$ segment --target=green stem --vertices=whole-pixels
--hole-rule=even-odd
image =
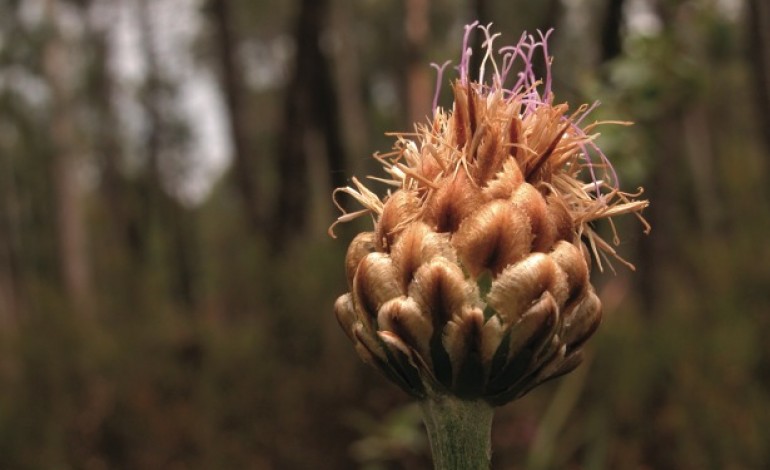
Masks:
[[[491,427],[493,415],[493,407],[482,401],[467,401],[445,396],[432,396],[420,402],[433,456],[435,470],[489,470],[491,454]]]

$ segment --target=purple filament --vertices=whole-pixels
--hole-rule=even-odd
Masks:
[[[463,85],[466,85],[468,81],[468,72],[470,56],[472,55],[472,49],[468,45],[471,31],[473,31],[479,23],[479,21],[475,21],[469,25],[466,25],[463,39],[461,59],[459,67],[460,78]]]
[[[432,105],[433,116],[435,117],[437,109],[441,86],[443,79],[443,75],[446,68],[452,61],[446,61],[440,66],[435,63],[430,63],[431,67],[435,68],[437,72],[436,84],[435,89]]]

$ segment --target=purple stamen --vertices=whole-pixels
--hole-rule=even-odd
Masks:
[[[472,49],[468,45],[471,31],[477,27],[480,21],[475,21],[471,24],[465,26],[465,31],[463,39],[461,59],[458,70],[459,70],[462,85],[466,85],[468,80],[468,69],[470,57],[472,54]]]
[[[503,55],[503,59],[502,70],[500,78],[500,85],[504,90],[504,84],[507,78],[509,72],[513,65],[515,57],[512,52],[508,52]]]
[[[588,168],[591,179],[594,183],[597,195],[601,195],[599,180],[596,175],[594,169],[594,165],[589,151],[587,146],[590,146],[599,156],[602,163],[608,170],[605,170],[605,175],[607,175],[609,180],[608,184],[614,188],[619,188],[619,179],[613,166],[600,147],[591,140],[588,140],[579,144],[583,154],[583,160]],[[581,138],[588,138],[584,130],[579,127],[576,122],[571,125],[572,130]]]
[[[541,107],[549,105],[553,100],[552,58],[547,44],[554,31],[551,27],[544,33],[538,29],[536,36],[523,33],[516,44],[500,48],[497,53],[502,56],[502,67],[498,70],[495,65],[495,78],[499,82],[492,84],[491,88],[500,87],[507,98],[518,100],[522,104],[521,117],[528,116]],[[596,166],[603,167],[606,184],[618,188],[618,178],[615,170],[602,150],[593,142],[579,125],[599,104],[598,100],[580,114],[570,126],[573,132],[583,140],[579,145],[583,155],[582,159],[595,186],[597,199],[601,200],[601,183],[597,176]],[[467,85],[469,78],[469,63],[472,52],[469,43],[471,31],[478,27],[486,37],[482,47],[488,48],[481,64],[479,82],[484,80],[484,65],[491,55],[492,43],[496,36],[489,33],[490,25],[480,27],[477,21],[466,26],[463,41],[463,49],[460,64],[457,68],[462,84]],[[534,63],[536,53],[542,53],[545,67],[545,76],[541,82],[535,74]],[[515,84],[508,89],[504,85],[519,58],[522,60],[521,70],[517,72]],[[431,64],[438,72],[436,93],[434,97],[434,114],[437,107],[438,90],[446,63],[440,67],[435,64]],[[592,162],[596,155],[600,159],[599,163]]]
[[[441,86],[444,72],[446,68],[452,61],[447,60],[440,66],[435,63],[431,63],[430,65],[437,70],[437,74],[436,83],[432,106],[433,116],[435,117],[437,109]]]
[[[546,72],[544,94],[545,100],[551,100],[551,90],[552,80],[551,69],[552,59],[549,54],[548,49],[548,41],[549,37],[555,29],[551,28],[544,34],[538,29],[538,34],[541,39],[540,43],[543,53],[545,62]]]
[[[481,47],[486,50],[481,62],[479,74],[479,83],[483,85],[485,74],[485,65],[492,55],[493,49],[493,43],[496,38],[500,36],[500,33],[492,35],[489,31],[493,23],[490,23],[485,26],[479,24],[478,29],[482,30],[482,31],[485,36],[485,39]],[[492,58],[492,66],[493,64],[495,74],[493,78],[491,88],[494,88],[500,81],[500,74],[495,62]]]

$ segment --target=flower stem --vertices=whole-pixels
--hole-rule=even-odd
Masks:
[[[484,401],[466,401],[446,396],[431,396],[420,402],[433,456],[435,470],[488,470],[490,465],[491,451],[491,427],[494,409]]]

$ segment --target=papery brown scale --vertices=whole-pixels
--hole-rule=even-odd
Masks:
[[[571,242],[575,240],[575,224],[569,210],[561,199],[557,196],[553,195],[549,195],[546,199],[548,210],[548,217],[552,220],[556,230],[555,241],[564,240]]]
[[[504,324],[498,315],[492,315],[484,324],[482,330],[482,357],[485,363],[490,366],[502,343],[504,336],[509,332],[511,325],[506,323]]]
[[[482,357],[482,331],[484,323],[483,312],[478,308],[468,308],[464,310],[461,316],[453,318],[446,326],[443,338],[443,344],[452,365],[452,380],[453,392],[462,398],[478,396],[483,390],[485,372]]]
[[[503,162],[507,155],[500,144],[500,139],[499,130],[495,127],[491,127],[486,133],[481,142],[478,149],[475,163],[473,167],[473,175],[479,186],[485,187],[487,182],[491,179],[501,170]]]
[[[558,334],[558,328],[555,328],[552,337],[536,355],[533,359],[532,366],[533,371],[542,368],[555,361],[558,361],[566,355],[566,346],[561,340]]]
[[[462,150],[470,138],[471,133],[470,131],[468,109],[468,97],[465,89],[458,80],[452,85],[454,96],[454,111],[452,115],[453,123],[453,131],[454,145],[458,150]]]
[[[420,354],[425,362],[430,363],[430,355],[427,347],[433,334],[433,326],[429,318],[424,315],[419,305],[411,297],[399,297],[386,302],[380,309],[378,313],[378,326],[380,330],[393,332],[408,345]]]
[[[522,183],[514,192],[511,197],[512,203],[523,211],[527,215],[534,238],[532,246],[532,251],[541,252],[548,252],[556,240],[556,227],[555,223],[548,215],[548,208],[545,200],[540,192],[535,187],[528,183]]]
[[[513,193],[525,180],[517,163],[510,160],[504,162],[501,171],[496,174],[494,178],[489,181],[487,185],[483,188],[482,193],[487,199],[509,199]]]
[[[518,385],[523,379],[532,374],[537,366],[537,361],[540,354],[553,340],[558,322],[558,307],[553,298],[546,291],[532,306],[519,323],[511,329],[511,335],[508,345],[507,361],[500,369],[491,372],[486,392],[492,395],[502,394]]]
[[[353,328],[353,335],[356,341],[356,344],[362,346],[368,354],[370,360],[377,360],[387,365],[387,356],[384,350],[375,337],[373,337],[369,330],[361,323],[357,323]],[[366,359],[368,357],[362,356]]]
[[[470,81],[468,81],[466,87],[467,91],[468,119],[468,124],[470,132],[467,138],[469,141],[473,139],[477,129],[480,116],[478,115],[480,108],[477,103],[478,95],[474,90]]]
[[[453,365],[460,366],[464,361],[471,350],[477,353],[481,352],[481,340],[482,336],[481,332],[484,324],[483,312],[478,307],[466,307],[459,316],[455,316],[446,326],[444,330],[443,341],[444,346],[451,360]],[[459,372],[459,367],[453,367],[455,373]]]
[[[422,175],[426,180],[433,181],[442,172],[443,168],[436,159],[441,158],[440,151],[431,144],[424,144],[425,146],[422,152],[420,163],[420,171]]]
[[[561,118],[568,109],[567,104],[561,104],[553,107],[538,106],[534,112],[528,115],[525,119],[524,126],[527,130],[526,137],[526,143],[533,151],[535,155],[529,154],[526,156],[527,162],[526,169],[530,170],[539,157],[543,155],[554,142],[560,140],[560,131],[565,125]]]
[[[351,242],[347,250],[345,261],[346,275],[349,286],[352,286],[354,277],[360,263],[363,258],[370,253],[376,251],[375,236],[374,232],[361,232]]]
[[[419,374],[415,368],[409,366],[408,361],[403,361],[404,357],[403,351],[399,350],[388,335],[384,341],[381,335],[377,333],[377,338],[371,338],[365,330],[359,326],[353,331],[356,338],[355,348],[360,357],[367,363],[373,366],[392,382],[396,384],[409,394],[419,399],[424,396],[424,386],[419,380]],[[385,349],[390,346],[391,350]]]
[[[414,359],[413,352],[398,336],[388,331],[378,331],[377,334],[385,348],[388,355],[388,365],[403,379],[406,384],[404,389],[419,398],[423,396],[425,391],[424,384],[421,378],[417,363]]]
[[[520,320],[512,326],[508,347],[508,359],[512,359],[526,347],[530,347],[533,343],[539,346],[533,351],[533,357],[543,349],[556,332],[559,316],[559,310],[557,302],[549,292],[544,292],[522,316]]]
[[[335,316],[337,319],[340,326],[345,333],[351,340],[355,340],[353,333],[353,328],[357,320],[357,317],[353,303],[352,298],[350,294],[341,295],[335,302],[334,307]]]
[[[470,181],[464,170],[460,169],[453,175],[449,175],[442,183],[441,187],[434,192],[425,204],[425,213],[424,220],[435,228],[435,232],[454,232],[466,216],[475,210],[481,195],[481,190]]]
[[[545,379],[553,378],[555,373],[560,369],[565,359],[569,353],[565,344],[556,336],[552,342],[548,351],[542,354],[529,381],[541,382]]]
[[[600,300],[592,290],[590,290],[579,305],[574,309],[566,314],[563,323],[563,330],[561,334],[564,342],[568,345],[568,349],[573,350],[578,348],[589,338],[590,338],[599,326],[602,318],[602,308]]]
[[[459,315],[464,305],[470,301],[471,288],[466,281],[461,269],[455,264],[445,259],[439,258],[420,267],[415,274],[408,291],[409,296],[415,300],[426,316],[430,316],[434,329],[439,330],[455,315]]]
[[[525,177],[527,181],[535,181],[550,182],[552,172],[553,172],[550,160],[560,142],[571,123],[568,122],[563,128],[559,129],[553,137],[548,145],[537,157],[530,160],[526,163]]]
[[[423,264],[436,257],[443,257],[454,262],[456,258],[452,247],[446,234],[438,234],[434,232],[424,222],[414,222],[401,232],[393,245],[391,252],[391,258],[401,274],[402,285],[406,288],[413,277],[415,271]]]
[[[494,200],[485,204],[470,216],[466,218],[452,238],[452,242],[455,247],[462,262],[474,279],[487,269],[496,275],[508,266],[520,260],[529,253],[532,245],[533,237],[526,215],[509,201],[499,200]]]
[[[541,384],[555,377],[564,364],[566,356],[566,348],[562,345],[558,349],[554,350],[552,355],[545,359],[541,358],[532,364],[530,373],[522,380],[509,389],[508,394],[508,399],[514,399],[519,398],[532,388],[533,383]]]
[[[575,298],[582,294],[588,286],[588,268],[582,250],[571,243],[565,241],[561,241],[555,245],[553,250],[550,255],[556,263],[566,274],[569,287],[569,298]]]
[[[563,309],[571,298],[570,295],[570,287],[568,283],[568,276],[560,266],[554,262],[554,276],[551,284],[549,285],[548,290],[554,297],[560,309]]]
[[[520,119],[515,115],[511,117],[508,127],[508,153],[518,162],[520,159],[520,155],[522,151],[518,144],[522,143],[520,140],[522,136],[522,124]]]
[[[361,321],[369,327],[373,327],[372,320],[377,317],[377,312],[384,303],[405,293],[399,280],[399,274],[390,257],[384,253],[373,252],[363,258],[354,277],[353,300]]]
[[[396,234],[404,228],[406,222],[415,217],[419,210],[419,199],[412,191],[400,190],[391,195],[384,204],[382,212],[377,222],[376,229],[376,246],[381,251],[389,251],[391,245]]]
[[[532,253],[523,260],[505,269],[493,282],[487,298],[488,302],[505,321],[509,323],[515,322],[531,305],[533,299],[539,299],[543,293],[552,289],[557,280],[556,263],[548,256],[541,253]]]

